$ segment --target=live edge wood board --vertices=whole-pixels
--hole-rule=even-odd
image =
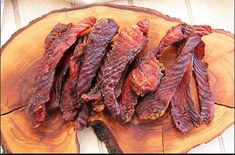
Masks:
[[[37,66],[44,52],[44,40],[51,30],[54,25],[59,22],[66,23],[76,23],[86,16],[94,16],[98,18],[114,18],[121,27],[131,25],[142,19],[146,18],[150,20],[149,42],[145,52],[150,50],[157,46],[158,42],[164,35],[169,28],[183,22],[179,20],[162,14],[154,10],[138,7],[108,4],[94,4],[87,6],[53,11],[33,21],[27,26],[14,33],[1,50],[1,143],[5,152],[20,153],[26,152],[53,153],[60,152],[75,153],[79,152],[79,144],[76,133],[73,128],[73,123],[63,121],[59,112],[52,114],[49,118],[44,127],[37,129],[33,129],[30,120],[25,113],[26,106],[31,96],[35,82]],[[206,54],[205,59],[209,65],[209,77],[215,100],[215,117],[209,125],[201,125],[185,135],[181,134],[174,126],[171,116],[168,110],[160,120],[148,122],[142,122],[136,118],[130,123],[124,125],[119,123],[103,112],[90,117],[90,123],[93,127],[95,132],[100,140],[105,142],[109,151],[113,153],[123,152],[124,153],[157,153],[180,152],[186,152],[197,145],[208,142],[217,136],[234,123],[234,35],[228,32],[221,30],[213,30],[213,33],[202,38],[206,44]],[[174,46],[164,50],[161,60],[168,69],[176,59]],[[198,102],[195,81],[191,81],[193,98],[198,108]]]

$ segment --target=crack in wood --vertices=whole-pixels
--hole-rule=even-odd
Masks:
[[[9,112],[2,113],[0,116],[8,115],[9,114],[22,108],[26,106],[27,105],[23,105],[21,106],[16,108],[12,108],[14,109],[7,111]]]
[[[225,107],[231,109],[235,109],[235,107],[230,106],[221,104],[219,103],[214,103],[217,105]]]

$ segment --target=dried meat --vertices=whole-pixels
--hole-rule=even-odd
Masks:
[[[148,27],[148,21],[144,20],[135,25],[131,27],[126,27],[121,30],[118,36],[116,41],[114,42],[114,46],[112,50],[107,56],[105,59],[104,64],[101,68],[102,76],[101,91],[103,96],[105,105],[113,116],[114,117],[120,114],[120,111],[118,103],[115,94],[115,89],[121,77],[123,72],[133,60],[138,53],[143,49],[147,42],[147,39],[145,35],[145,31],[143,32],[140,30],[146,30],[137,25],[144,22],[146,24],[141,24],[141,26],[146,25],[147,29]]]
[[[196,35],[189,38],[188,39],[182,51],[177,58],[175,63],[173,65],[169,71],[162,79],[158,89],[152,94],[148,95],[141,101],[137,107],[137,115],[142,119],[149,119],[154,120],[163,115],[168,106],[170,101],[175,93],[176,90],[183,77],[183,76],[187,69],[189,64],[192,59],[192,53],[194,49],[199,43],[201,41],[201,37],[197,35]]]
[[[81,66],[81,70],[79,71],[79,75],[77,83],[77,87],[76,107],[79,108],[83,105],[84,101],[82,100],[81,95],[88,92],[91,86],[93,80],[104,56],[107,50],[106,49],[113,38],[117,33],[118,31],[118,26],[116,22],[114,20],[110,19],[102,19],[96,23],[92,32],[89,34],[87,43],[85,47],[84,48],[84,54],[83,61]]]
[[[130,80],[132,89],[134,90],[137,95],[139,95],[143,96],[148,93],[150,92],[154,92],[157,89],[161,79],[163,75],[163,73],[162,73],[164,69],[163,65],[159,63],[159,61],[153,56],[151,56],[145,59],[146,60],[141,61],[137,68],[132,71],[132,75]]]
[[[137,103],[138,99],[138,95],[132,90],[131,86],[131,82],[132,74],[129,74],[124,83],[124,84],[120,98],[119,104],[120,108],[120,115],[118,116],[118,120],[124,123],[129,122],[133,116],[135,111],[135,107]]]
[[[175,63],[173,65],[169,71],[162,79],[158,89],[152,94],[147,95],[139,104],[137,107],[137,115],[142,119],[147,119],[154,120],[163,115],[168,106],[170,101],[175,93],[177,87],[182,79],[185,72],[186,71],[189,64],[192,60],[193,56],[193,52],[195,48],[201,41],[201,37],[210,33],[212,29],[208,26],[204,25],[202,26],[193,26],[192,28],[188,26],[181,28],[178,30],[177,29],[181,26],[177,26],[171,30],[177,30],[177,31],[174,32],[179,32],[183,30],[186,33],[174,33],[169,31],[166,35],[162,40],[159,45],[158,50],[154,51],[156,55],[161,53],[162,46],[164,49],[164,47],[170,43],[177,43],[178,41],[182,41],[187,38],[186,42],[183,48],[182,47],[182,51],[178,56]],[[174,37],[174,34],[187,34],[186,38],[182,37]],[[172,39],[164,41],[164,38],[172,38],[171,35],[175,39]],[[183,36],[181,35],[175,35],[178,36]],[[188,39],[187,37],[189,34],[189,38]],[[161,47],[161,43],[163,41],[162,45]],[[183,40],[181,39],[184,38]]]
[[[89,93],[85,94],[82,95],[83,101],[84,99],[87,103],[89,100],[90,104],[91,102],[92,108],[95,112],[100,112],[105,108],[104,101],[101,91],[101,83],[102,75],[100,71],[99,73],[96,80],[97,81],[96,85]],[[122,89],[126,75],[127,71],[128,68],[126,68],[122,74],[122,75],[118,83],[116,88],[115,89],[115,97],[117,98],[121,95],[122,91]]]
[[[48,51],[55,48],[57,46],[56,42],[58,42],[57,39],[58,38],[60,38],[72,25],[71,23],[67,24],[66,24],[59,23],[55,25],[49,35],[46,37],[44,45],[45,53],[47,53],[47,51]]]
[[[35,90],[32,96],[28,105],[28,108],[27,113],[29,113],[32,117],[36,124],[35,127],[37,127],[41,125],[45,120],[47,114],[47,110],[46,105],[50,99],[50,94],[55,76],[55,72],[58,65],[60,61],[68,49],[74,44],[77,39],[81,34],[82,33],[88,29],[93,26],[93,25],[96,21],[96,18],[92,17],[88,17],[83,20],[76,25],[73,26],[69,29],[58,39],[56,40],[59,42],[55,49],[50,51],[45,54],[41,61],[39,68],[38,76],[36,82]]]
[[[81,62],[83,53],[83,48],[86,43],[86,36],[85,36],[80,39],[77,46],[76,47],[72,57],[70,58],[69,63],[69,75],[64,84],[63,91],[62,89],[61,97],[60,110],[62,111],[63,115],[62,114],[63,119],[68,120],[66,121],[73,120],[77,116],[76,101],[76,88],[78,76],[78,72],[80,67]]]
[[[120,107],[120,113],[119,120],[124,123],[129,122],[133,116],[135,112],[135,106],[137,105],[138,97],[139,95],[143,96],[148,93],[156,90],[160,82],[161,77],[162,78],[163,74],[161,71],[162,68],[159,66],[161,66],[159,62],[154,56],[151,56],[146,59],[140,62],[139,66],[130,72],[130,73],[126,79],[123,87],[122,92],[119,103]]]
[[[159,57],[161,53],[167,46],[179,43],[179,42],[184,40],[187,39],[192,32],[193,30],[193,28],[188,25],[184,23],[185,24],[180,24],[167,31],[166,35],[162,38],[158,46],[152,53],[154,56]]]
[[[193,105],[193,101],[191,97],[190,84],[190,82],[192,74],[192,69],[193,69],[192,65],[192,61],[191,61],[185,74],[182,80],[178,86],[174,95],[171,101],[171,114],[173,118],[175,124],[178,129],[184,134],[188,132],[192,129],[194,125],[198,126],[200,123],[200,116]]]
[[[50,100],[48,101],[48,105],[47,107],[49,111],[56,110],[59,106],[60,101],[61,97],[61,93],[62,85],[64,78],[68,70],[69,66],[68,64],[69,60],[73,53],[75,47],[74,46],[76,45],[72,45],[68,50],[61,60],[56,69],[55,77],[53,82],[50,94]]]
[[[208,70],[208,64],[202,60],[205,51],[204,50],[205,46],[204,42],[201,42],[197,47],[195,50],[195,53],[193,59],[193,64],[194,72],[196,79],[197,87],[198,91],[199,101],[201,109],[201,122],[206,124],[210,123],[214,116],[214,100],[212,92],[210,88],[209,82],[209,78],[207,68]]]

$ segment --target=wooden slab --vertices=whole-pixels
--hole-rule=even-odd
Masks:
[[[44,127],[37,130],[33,129],[31,123],[25,114],[25,108],[31,96],[35,82],[36,70],[39,61],[44,53],[43,46],[44,40],[46,36],[57,22],[67,23],[71,22],[76,23],[83,18],[91,15],[99,18],[113,18],[122,27],[133,24],[142,19],[146,18],[150,20],[149,42],[145,52],[156,47],[159,41],[165,34],[167,30],[181,22],[180,20],[168,17],[156,11],[144,8],[119,5],[109,4],[94,4],[78,8],[65,9],[54,11],[39,18],[31,22],[28,26],[21,29],[15,33],[1,49],[1,119],[2,123],[1,130],[1,138],[2,144],[7,152],[42,152],[46,153],[65,152],[75,153],[79,151],[76,133],[73,129],[72,123],[67,123],[62,120],[59,113],[52,114]],[[220,134],[227,128],[234,123],[234,39],[234,35],[228,32],[221,30],[213,30],[213,33],[203,38],[206,44],[206,55],[205,59],[209,64],[209,74],[210,82],[215,98],[215,117],[213,121],[210,125],[202,125],[192,130],[189,134],[183,135],[175,128],[170,115],[167,112],[163,117],[158,120],[149,122],[142,122],[136,119],[129,123],[124,125],[117,122],[104,113],[100,113],[94,116],[90,117],[90,122],[99,138],[106,143],[110,152],[140,153],[173,152],[186,152],[196,145],[207,142]],[[175,49],[172,47],[165,50],[161,59],[167,69],[171,66],[175,59]],[[195,82],[192,82],[193,99],[197,103],[197,95],[195,87]]]

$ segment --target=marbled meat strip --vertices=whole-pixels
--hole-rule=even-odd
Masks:
[[[132,90],[131,86],[131,82],[132,74],[129,74],[124,83],[124,85],[122,89],[122,93],[121,94],[119,103],[120,107],[120,115],[117,117],[119,121],[123,122],[124,123],[129,122],[133,116],[135,112],[135,107],[137,104],[138,99],[138,95]]]
[[[66,24],[59,23],[55,25],[48,36],[46,38],[44,44],[45,53],[50,50],[52,49],[50,48],[54,48],[58,45],[55,45],[55,43],[57,39],[58,38],[62,36],[62,34],[64,34],[67,30],[68,29],[72,26],[72,23]]]
[[[94,88],[88,93],[81,96],[83,100],[87,101],[86,102],[90,101],[90,102],[92,106],[93,111],[97,112],[101,112],[105,107],[104,102],[100,88],[102,76],[101,72],[99,72],[99,73],[96,80],[97,82]],[[115,95],[117,99],[121,94],[122,92],[122,89],[126,75],[127,71],[128,68],[126,68],[123,73],[118,83],[116,88],[115,89]]]
[[[164,70],[163,67],[163,65],[153,56],[151,56],[145,59],[146,60],[141,61],[137,68],[132,71],[132,75],[130,79],[132,89],[134,90],[137,95],[139,95],[143,96],[150,92],[154,92],[157,89],[161,79],[163,75],[162,71]]]
[[[194,49],[198,44],[201,40],[201,36],[196,35],[189,38],[188,39],[182,51],[177,58],[175,63],[173,65],[169,71],[162,79],[157,91],[154,92],[154,94],[147,95],[138,105],[136,110],[138,115],[140,119],[149,119],[154,120],[163,115],[168,106],[170,101],[175,93],[176,90],[183,77],[183,76],[187,69],[189,64],[192,59],[192,53]]]
[[[48,105],[47,107],[49,111],[56,110],[59,106],[60,101],[61,97],[61,93],[62,85],[64,78],[68,70],[69,66],[68,62],[73,53],[75,45],[72,45],[68,50],[66,53],[66,55],[62,57],[62,58],[56,69],[55,77],[53,82],[50,96],[50,100],[48,101]]]
[[[62,90],[61,97],[60,109],[62,112],[62,118],[68,121],[73,120],[77,116],[76,101],[76,87],[78,78],[78,74],[80,66],[82,59],[83,52],[83,48],[86,43],[86,38],[88,37],[84,36],[86,37],[81,37],[81,40],[76,47],[73,56],[70,58],[69,63],[69,75],[65,82]]]
[[[201,122],[206,124],[210,123],[214,116],[214,100],[212,92],[210,88],[209,81],[208,70],[208,64],[202,60],[204,53],[205,44],[206,43],[202,42],[196,47],[195,52],[193,59],[193,64],[194,72],[196,79],[197,87],[198,91],[199,101],[201,109]]]
[[[138,53],[144,48],[147,42],[147,37],[146,39],[145,31],[143,32],[140,30],[146,30],[142,28],[138,25],[144,26],[139,23],[146,23],[144,24],[148,29],[149,22],[146,20],[144,20],[133,26],[131,27],[126,27],[121,30],[117,38],[114,43],[114,46],[111,52],[107,55],[105,59],[104,64],[101,68],[102,76],[103,74],[101,86],[102,87],[101,91],[103,96],[105,105],[113,116],[114,117],[120,114],[120,111],[118,103],[116,99],[115,93],[115,89],[121,77],[123,72],[133,60]]]
[[[200,116],[193,105],[193,101],[191,97],[190,84],[190,82],[192,74],[192,68],[193,70],[192,63],[192,59],[185,74],[184,75],[182,80],[178,86],[174,95],[171,101],[171,114],[173,118],[175,124],[178,129],[184,134],[188,132],[192,129],[195,124],[196,126],[200,124]]]
[[[82,33],[88,29],[93,26],[96,21],[96,18],[92,17],[88,17],[83,20],[76,25],[73,26],[64,33],[59,39],[59,43],[54,50],[52,50],[46,53],[42,59],[40,64],[37,78],[36,83],[35,90],[29,102],[28,107],[27,113],[29,113],[36,124],[35,127],[37,127],[41,125],[45,120],[47,113],[46,102],[47,104],[50,99],[50,94],[55,76],[55,72],[58,65],[60,61],[68,49],[74,44],[77,39],[81,34]]]
[[[182,24],[178,24],[180,25],[175,26],[166,32],[166,35],[162,38],[157,47],[151,54],[157,57],[159,57],[161,53],[167,46],[179,43],[179,42],[184,40],[188,38],[191,33],[192,33],[193,29],[192,27],[184,23]]]
[[[84,102],[81,97],[82,94],[88,92],[91,86],[93,80],[104,56],[107,50],[106,49],[113,38],[117,33],[118,31],[118,26],[116,22],[114,20],[110,19],[100,19],[94,26],[94,27],[93,31],[89,34],[87,43],[85,47],[84,48],[84,56],[82,64],[77,83],[77,95],[76,104],[77,108],[80,108]]]

